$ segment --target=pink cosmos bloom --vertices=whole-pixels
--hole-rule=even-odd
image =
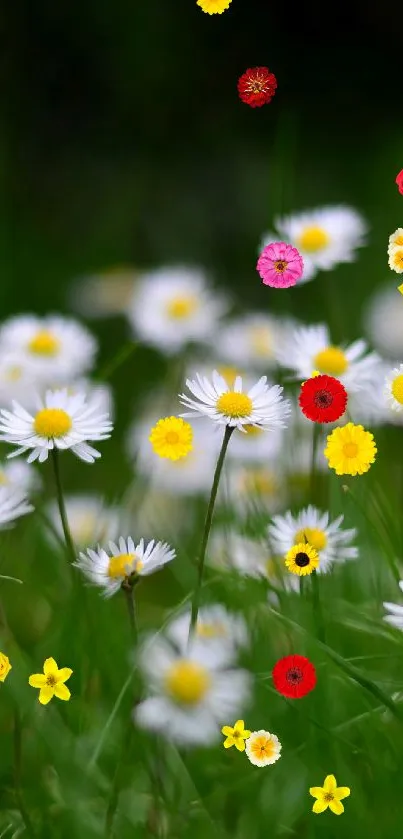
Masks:
[[[276,242],[266,245],[259,257],[257,264],[257,269],[265,285],[277,288],[286,288],[295,285],[302,275],[304,266],[302,258],[297,249],[287,243],[281,242]]]

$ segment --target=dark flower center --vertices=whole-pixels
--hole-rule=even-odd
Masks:
[[[334,800],[334,794],[330,792],[326,792],[324,795],[324,799],[326,802],[330,802],[330,801]]]
[[[282,273],[286,270],[288,263],[286,260],[278,260],[274,262],[274,266],[277,273]]]
[[[52,675],[48,675],[46,681],[47,686],[54,687],[56,684],[56,680],[54,676]]]
[[[287,681],[293,684],[297,684],[301,682],[303,679],[303,674],[301,670],[299,668],[295,667],[287,671],[286,677]]]
[[[321,390],[316,393],[314,397],[314,401],[316,406],[324,408],[328,407],[332,404],[333,400],[333,395],[329,391],[325,390]]]
[[[309,564],[310,560],[308,555],[307,554],[303,552],[299,552],[296,556],[295,558],[295,562],[298,567],[305,567]]]

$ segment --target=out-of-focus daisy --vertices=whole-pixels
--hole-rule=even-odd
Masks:
[[[35,688],[39,689],[39,702],[43,705],[48,704],[54,696],[67,702],[71,696],[70,690],[66,687],[65,682],[69,679],[73,672],[71,669],[66,667],[59,669],[56,662],[53,658],[47,658],[44,663],[44,674],[34,674],[29,677],[29,685]]]
[[[0,403],[3,407],[7,407],[11,406],[13,399],[22,402],[27,409],[31,408],[35,403],[35,399],[38,389],[38,383],[36,375],[28,358],[20,351],[3,349],[0,353]]]
[[[233,0],[197,0],[197,5],[201,7],[202,11],[210,15],[217,14],[221,14],[228,9],[232,1]]]
[[[320,559],[319,572],[327,572],[334,562],[340,562],[358,557],[358,548],[348,545],[357,536],[357,532],[355,528],[344,530],[340,528],[343,521],[343,514],[330,523],[328,512],[323,513],[314,506],[310,505],[295,516],[289,510],[283,515],[274,516],[268,530],[271,545],[275,553],[285,554],[296,545],[306,541],[313,548],[317,551]]]
[[[285,242],[272,242],[264,247],[259,257],[257,264],[257,270],[264,284],[276,288],[287,288],[295,285],[301,277],[303,273],[303,260],[298,250]]]
[[[270,102],[274,95],[277,87],[277,81],[275,75],[269,71],[268,67],[256,67],[247,69],[240,77],[238,81],[238,90],[240,98],[242,101],[252,107],[260,107]]]
[[[265,314],[253,313],[226,322],[222,325],[215,339],[215,346],[217,355],[230,363],[239,367],[238,375],[244,369],[266,370],[277,366],[275,350],[278,343],[291,328],[291,322],[281,320]]]
[[[25,493],[18,489],[5,486],[0,486],[0,528],[6,527],[20,517],[33,511],[33,506],[28,503]]]
[[[187,344],[194,342],[207,342],[216,332],[218,323],[226,308],[224,300],[208,288],[204,273],[197,269],[182,267],[171,267],[158,270],[144,275],[136,286],[128,315],[135,334],[144,342],[152,345],[169,354],[174,354]]]
[[[197,622],[193,635],[192,643],[194,651],[211,647],[212,643],[218,642],[219,652],[223,658],[223,662],[230,662],[234,660],[239,649],[248,645],[248,633],[245,621],[241,615],[228,612],[222,604],[215,604],[210,606],[203,607],[199,610]],[[166,631],[167,635],[180,650],[186,650],[188,642],[191,619],[191,614],[190,610],[169,623]]]
[[[392,626],[402,631],[403,631],[403,605],[396,604],[392,602],[383,602],[383,606],[388,613],[383,619]],[[403,579],[399,583],[399,588],[403,593]]]
[[[251,733],[250,737],[246,740],[245,748],[246,754],[252,764],[261,767],[273,764],[281,757],[281,744],[277,736],[265,730],[259,730]]]
[[[180,394],[180,401],[192,411],[183,415],[184,417],[201,416],[207,416],[219,425],[241,428],[246,425],[256,425],[267,430],[286,426],[284,421],[291,411],[288,401],[282,398],[283,388],[277,385],[268,387],[266,376],[261,377],[257,383],[245,393],[242,389],[242,377],[236,377],[233,389],[229,388],[222,376],[214,370],[210,379],[199,375],[193,380],[187,379],[186,384],[194,398],[189,397],[185,394]]]
[[[65,502],[66,512],[70,530],[74,544],[81,548],[99,543],[106,543],[117,538],[121,521],[120,509],[112,507],[107,507],[101,497],[94,495],[84,495],[65,496]],[[60,514],[56,502],[51,502],[47,509],[49,517],[59,535],[63,539],[63,532],[60,520]]]
[[[389,251],[388,263],[390,268],[397,273],[402,274],[403,272],[403,247],[396,247]]]
[[[345,412],[348,398],[347,392],[341,382],[337,379],[331,376],[325,375],[318,375],[307,380],[302,384],[299,396],[299,405],[304,415],[310,420],[314,422],[325,423],[337,421]]]
[[[394,283],[386,285],[375,291],[364,311],[364,327],[369,336],[371,343],[383,353],[393,359],[403,357],[403,301],[396,294],[396,288]]]
[[[192,449],[193,433],[192,426],[179,417],[171,416],[159,420],[151,430],[149,440],[155,453],[160,457],[175,461],[186,457]]]
[[[392,409],[397,412],[401,412],[403,409],[403,363],[397,368],[395,368],[391,371],[386,380],[385,393],[388,403]]]
[[[337,783],[334,775],[328,775],[325,779],[323,787],[311,787],[309,791],[311,796],[313,796],[316,800],[313,806],[312,811],[317,814],[324,812],[328,807],[334,814],[339,815],[344,812],[344,807],[341,801],[350,795],[350,788],[346,787],[337,787]]]
[[[222,727],[221,732],[226,738],[223,743],[224,748],[228,749],[235,745],[237,750],[242,752],[245,751],[245,742],[251,735],[251,731],[245,729],[243,720],[237,720],[233,727],[227,725]]]
[[[24,461],[10,461],[0,462],[0,487],[7,487],[10,491],[17,490],[21,493],[28,495],[38,489],[41,485],[41,479],[36,469]]]
[[[0,651],[0,682],[4,682],[9,673],[12,668],[10,661],[7,655]]]
[[[95,459],[102,455],[86,441],[95,441],[108,439],[112,430],[112,424],[106,415],[99,413],[97,400],[87,401],[85,393],[80,393],[70,397],[66,389],[47,391],[44,399],[36,413],[31,414],[14,401],[12,411],[0,410],[0,440],[19,447],[8,457],[14,457],[29,451],[28,462],[38,461],[44,462],[52,449],[66,450],[70,449],[83,461],[93,463]]]
[[[74,282],[69,295],[69,299],[73,308],[88,318],[92,319],[124,314],[132,298],[135,283],[138,277],[138,271],[130,266],[120,266],[104,271],[98,274],[80,278]]]
[[[223,503],[228,502],[229,506],[242,516],[246,516],[250,513],[259,512],[273,512],[280,508],[283,501],[284,491],[284,483],[282,474],[277,465],[272,463],[249,464],[232,462],[227,464],[224,477],[220,499]]]
[[[344,206],[329,206],[312,210],[308,210],[286,217],[275,219],[275,226],[280,235],[297,248],[303,259],[304,271],[299,283],[305,282],[313,278],[319,270],[329,270],[339,263],[352,262],[355,258],[355,250],[364,244],[367,226],[362,217],[352,208]],[[264,246],[270,244],[273,240],[266,235],[263,239]]]
[[[395,182],[396,183],[398,187],[399,193],[403,195],[403,168],[398,174],[396,177]]]
[[[313,371],[335,377],[340,380],[348,392],[359,389],[371,376],[379,361],[379,357],[374,353],[365,355],[367,347],[365,341],[359,339],[346,348],[333,345],[327,326],[323,324],[312,326],[296,328],[279,346],[277,350],[278,361],[285,367],[294,371],[297,377],[304,380],[311,377]]]
[[[403,228],[398,228],[394,233],[390,235],[388,245],[388,255],[395,250],[403,247]]]
[[[236,430],[231,439],[231,446],[228,453],[229,459],[247,462],[248,466],[253,463],[259,464],[269,461],[273,462],[276,457],[280,452],[283,439],[282,429],[276,428],[269,431],[254,425],[244,425],[242,431]]]
[[[377,450],[372,433],[368,432],[360,425],[355,425],[351,422],[342,427],[334,429],[327,439],[327,445],[323,453],[328,461],[329,467],[334,469],[337,475],[362,475],[368,471],[376,456]]]
[[[288,550],[285,556],[285,565],[290,572],[299,576],[304,576],[309,575],[318,568],[320,560],[318,552],[309,544],[306,541],[295,544],[292,548]]]
[[[272,672],[273,684],[277,691],[288,698],[301,698],[313,690],[316,684],[316,673],[315,668],[311,662],[306,657],[298,655],[290,655],[276,662]]]
[[[81,375],[92,367],[97,347],[95,339],[86,328],[74,320],[55,315],[40,318],[33,315],[19,315],[5,322],[0,329],[0,347],[9,351],[21,352],[27,359],[35,377],[46,384],[51,385],[63,384]]]
[[[227,668],[222,665],[223,657],[216,641],[212,646],[195,647],[191,641],[185,654],[177,649],[163,637],[154,636],[150,641],[144,643],[139,652],[139,664],[150,690],[151,695],[140,703],[134,711],[134,722],[141,727],[158,732],[167,738],[180,744],[208,746],[220,739],[220,730],[226,719],[236,717],[249,700],[251,680],[250,675],[244,670]]]
[[[79,558],[75,564],[93,584],[103,588],[105,597],[110,597],[114,594],[127,582],[133,580],[135,576],[146,576],[153,573],[175,558],[175,551],[166,543],[150,541],[146,546],[143,538],[136,546],[131,536],[126,540],[121,537],[118,543],[110,542],[108,551],[100,547],[96,550],[88,549],[86,553],[80,552]]]
[[[257,578],[267,576],[267,564],[270,558],[269,550],[263,541],[249,538],[231,529],[218,528],[213,531],[210,539],[207,556],[208,563],[220,570],[235,571],[244,576],[249,576]]]

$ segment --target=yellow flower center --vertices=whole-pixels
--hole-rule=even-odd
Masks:
[[[251,412],[253,407],[252,400],[246,394],[230,391],[221,395],[218,400],[216,406],[217,410],[226,416],[233,418],[240,418],[248,416]]]
[[[209,639],[221,636],[226,636],[227,633],[224,624],[219,622],[213,623],[205,623],[199,622],[197,625],[197,629],[196,631],[198,636]]]
[[[70,417],[64,410],[56,408],[46,408],[39,411],[36,415],[34,421],[34,431],[40,436],[48,438],[55,438],[60,437],[69,432],[72,427],[72,421]]]
[[[392,243],[393,243],[394,246],[402,246],[403,248],[403,234],[400,234],[394,238]]]
[[[319,551],[324,549],[327,543],[327,537],[323,531],[319,529],[306,527],[298,531],[295,536],[294,540],[294,544],[302,543],[305,541],[309,543],[315,550]]]
[[[110,558],[108,569],[108,576],[113,579],[128,577],[128,565],[130,569],[129,573],[135,571],[140,571],[144,564],[139,560],[136,561],[134,566],[133,563],[136,558],[134,554],[120,554]]]
[[[0,470],[0,486],[3,486],[8,484],[9,482],[7,477],[4,471],[2,470]]]
[[[13,365],[6,370],[4,375],[4,379],[9,382],[15,382],[22,378],[22,367],[17,365]]]
[[[190,705],[194,705],[201,701],[209,689],[211,681],[210,676],[206,669],[197,663],[190,660],[182,659],[172,665],[165,677],[165,686],[167,691],[175,701]]]
[[[198,301],[196,297],[192,295],[185,295],[174,297],[167,303],[167,312],[170,317],[176,320],[182,320],[194,313],[198,306]]]
[[[348,442],[343,445],[343,453],[346,458],[355,458],[357,455],[358,450],[358,446],[356,443],[352,442]]]
[[[216,369],[224,379],[228,387],[233,387],[236,377],[241,374],[235,368],[228,366],[220,366]]]
[[[173,431],[167,431],[165,439],[167,444],[173,445],[177,444],[179,440],[179,436],[177,432]]]
[[[252,437],[260,436],[263,432],[263,429],[260,427],[248,424],[245,424],[243,427],[244,432],[246,432],[247,436]],[[242,432],[238,432],[242,434],[244,433]]]
[[[274,743],[268,738],[261,736],[254,741],[251,746],[251,750],[256,757],[262,759],[268,757],[268,758],[272,757],[275,750]]]
[[[323,797],[324,799],[324,801],[329,802],[334,800],[334,794],[331,792],[325,792]]]
[[[394,380],[391,387],[392,394],[396,401],[403,405],[403,374],[399,374]]]
[[[47,330],[41,330],[28,342],[28,350],[36,355],[53,356],[57,354],[60,347],[60,340]]]
[[[313,253],[321,250],[328,245],[330,240],[329,236],[325,230],[318,226],[312,226],[306,228],[300,235],[298,238],[298,244],[301,250]]]
[[[271,357],[273,353],[273,347],[271,333],[265,326],[254,326],[250,332],[250,341],[253,352],[260,357]]]
[[[57,681],[55,675],[51,674],[49,674],[46,678],[46,685],[50,687],[54,687],[56,685]]]
[[[329,346],[317,353],[313,359],[315,368],[317,368],[321,373],[336,376],[343,374],[348,369],[348,361],[344,353],[339,347]]]
[[[393,253],[391,258],[392,260],[393,265],[397,268],[403,268],[403,248],[402,248],[398,250],[397,250]]]
[[[250,469],[245,473],[243,481],[243,492],[271,496],[277,491],[277,482],[275,476],[270,470],[262,469]]]

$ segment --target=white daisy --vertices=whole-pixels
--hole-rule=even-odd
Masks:
[[[356,249],[364,244],[367,226],[363,219],[354,209],[344,206],[329,206],[312,210],[308,210],[286,217],[275,219],[275,226],[281,238],[296,247],[303,258],[304,264],[304,271],[300,283],[311,280],[319,270],[331,270],[336,264],[354,261]],[[260,249],[271,242],[276,241],[279,237],[266,234],[263,239]]]
[[[245,741],[245,752],[251,763],[257,766],[261,767],[273,764],[281,757],[281,744],[277,736],[264,730],[259,730],[251,733],[250,737]]]
[[[0,526],[1,528],[5,527],[16,520],[16,519],[33,511],[33,506],[29,504],[24,492],[17,489],[12,489],[6,486],[0,486]]]
[[[321,573],[328,572],[333,562],[340,562],[358,557],[358,548],[347,545],[357,536],[357,529],[340,530],[344,518],[343,514],[337,518],[333,522],[329,522],[329,513],[323,513],[311,505],[310,505],[295,516],[289,511],[284,515],[277,515],[273,517],[272,522],[268,529],[269,540],[274,552],[284,556],[295,545],[305,541],[309,543],[319,554],[320,562],[317,571]]]
[[[28,495],[41,487],[41,479],[35,468],[24,461],[22,461],[0,462],[0,486],[4,486],[11,490],[18,490],[23,493]]]
[[[120,589],[123,583],[133,575],[140,576],[146,576],[153,573],[175,558],[175,551],[166,543],[150,541],[146,546],[143,538],[136,546],[131,536],[126,540],[121,537],[117,543],[110,541],[108,551],[100,547],[96,550],[88,549],[86,553],[81,552],[75,566],[81,570],[93,584],[103,588],[105,597],[110,597]]]
[[[216,604],[199,609],[198,618],[192,642],[194,651],[197,652],[199,648],[204,649],[210,647],[216,641],[223,657],[223,663],[228,663],[234,659],[239,649],[248,645],[248,633],[246,623],[243,617],[239,614],[230,613],[222,604]],[[191,611],[189,610],[172,621],[168,626],[166,632],[171,641],[183,652],[187,650],[190,629]]]
[[[216,332],[218,323],[226,308],[223,298],[219,297],[209,289],[203,270],[180,266],[178,267],[165,267],[144,275],[136,286],[131,305],[127,313],[135,334],[141,341],[152,345],[169,354],[175,353],[190,342],[207,342]]]
[[[287,341],[280,345],[277,352],[279,362],[285,367],[293,370],[299,379],[308,379],[314,370],[336,377],[342,382],[348,391],[358,390],[372,375],[379,362],[379,357],[375,352],[365,355],[367,348],[366,342],[359,339],[346,348],[333,345],[327,326],[323,324],[297,328]]]
[[[0,329],[0,347],[4,350],[19,352],[25,356],[36,378],[49,386],[64,384],[68,381],[81,375],[91,368],[97,348],[95,339],[86,328],[74,320],[55,315],[40,318],[34,315],[20,315],[7,320]]]
[[[277,466],[269,462],[264,461],[252,464],[228,462],[225,469],[220,495],[220,500],[232,509],[242,517],[246,517],[250,513],[274,512],[282,506],[284,493],[284,486],[283,477]]]
[[[100,452],[88,445],[87,440],[95,441],[108,439],[112,430],[112,425],[105,414],[98,413],[98,405],[95,400],[87,403],[85,393],[80,393],[70,397],[66,389],[52,391],[47,391],[43,402],[38,402],[38,410],[33,414],[28,413],[21,405],[13,401],[13,411],[0,410],[0,440],[18,446],[17,450],[8,456],[14,457],[29,451],[28,462],[38,461],[44,462],[52,449],[71,450],[83,461],[91,463],[100,456]]]
[[[11,406],[13,399],[22,402],[27,409],[31,408],[35,403],[35,399],[38,389],[38,385],[36,373],[27,357],[19,351],[4,349],[0,351],[0,403],[3,407],[7,407]]]
[[[139,274],[135,269],[129,266],[121,266],[87,277],[81,277],[73,283],[70,291],[69,298],[72,308],[86,317],[91,319],[121,315],[125,314],[131,302],[134,290]]]
[[[74,495],[65,497],[65,507],[70,530],[74,544],[81,548],[99,543],[105,543],[117,538],[121,524],[121,511],[117,508],[107,507],[101,497],[94,495]],[[46,509],[55,529],[63,539],[63,534],[57,502],[51,502]]]
[[[399,367],[394,368],[389,374],[386,379],[386,385],[384,391],[388,404],[392,410],[401,413],[403,410],[403,364],[400,364]]]
[[[403,357],[403,298],[397,294],[395,283],[383,286],[372,295],[364,311],[363,324],[372,344],[391,359]]]
[[[179,651],[164,638],[156,636],[145,644],[139,650],[139,663],[152,695],[138,704],[133,713],[135,724],[143,728],[158,732],[170,740],[182,745],[197,745],[208,746],[220,740],[222,725],[229,719],[236,718],[250,698],[251,677],[246,671],[238,669],[224,669],[223,664],[224,653],[220,650],[218,642],[205,646],[190,644],[186,652]]]
[[[191,412],[182,414],[183,417],[202,416],[207,416],[220,425],[226,425],[242,429],[246,425],[257,425],[268,430],[286,426],[284,421],[291,411],[289,402],[282,397],[283,388],[277,385],[271,387],[267,386],[267,377],[263,375],[253,387],[246,392],[242,392],[242,377],[236,377],[233,389],[230,389],[223,377],[213,370],[211,380],[198,374],[195,380],[186,379],[187,387],[195,398],[191,398],[184,394],[179,395],[181,402],[187,407],[191,408]]]
[[[81,378],[65,384],[69,396],[74,396],[78,393],[86,392],[87,400],[97,402],[99,412],[102,414],[108,414],[111,420],[114,418],[114,401],[113,392],[111,386],[103,382],[92,381],[86,378]]]
[[[399,605],[391,602],[383,602],[383,606],[390,614],[386,615],[383,620],[396,628],[403,631],[403,605]],[[399,581],[399,587],[403,593],[403,580]]]
[[[291,327],[291,322],[284,322],[269,315],[253,313],[232,320],[221,325],[216,337],[214,349],[218,356],[232,365],[236,365],[244,369],[262,369],[266,370],[277,366],[275,349],[279,341]]]

